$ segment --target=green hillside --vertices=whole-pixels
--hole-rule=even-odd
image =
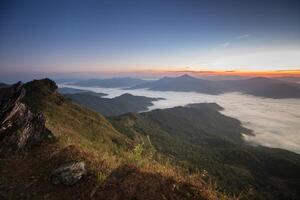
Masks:
[[[0,160],[0,198],[5,199],[107,199],[136,199],[140,200],[173,199],[205,199],[209,200],[220,199],[299,199],[300,177],[300,155],[284,150],[250,146],[243,141],[241,133],[252,134],[250,130],[244,128],[238,120],[223,115],[219,112],[222,108],[216,104],[192,104],[185,107],[179,107],[155,110],[138,114],[131,113],[107,119],[100,114],[73,103],[68,99],[58,93],[56,84],[48,79],[33,81],[20,86],[26,91],[24,97],[13,94],[7,89],[1,89],[0,93],[2,104],[4,100],[13,98],[19,99],[34,113],[40,113],[44,115],[46,120],[47,138],[42,143],[24,151],[2,156]],[[85,162],[88,173],[80,181],[73,186],[56,185],[52,183],[53,170],[67,162]],[[18,130],[9,134],[17,134]],[[23,108],[19,106],[16,111]],[[1,136],[0,141],[6,136]]]
[[[99,114],[77,105],[56,92],[57,87],[55,83],[47,78],[43,80],[37,80],[27,83],[22,86],[26,91],[25,97],[21,99],[24,104],[30,107],[31,112],[42,113],[46,116],[46,128],[51,132],[42,143],[31,148],[14,154],[5,155],[0,161],[0,199],[7,199],[120,199],[150,199],[204,199],[209,200],[220,199],[228,199],[228,197],[216,191],[213,185],[203,181],[201,173],[187,173],[186,168],[174,165],[174,159],[159,153],[151,146],[146,146],[141,142],[147,137],[132,138],[116,130],[106,118]],[[73,186],[56,185],[52,183],[53,170],[64,163],[84,161],[88,173],[77,183]]]
[[[251,134],[251,131],[243,128],[238,120],[224,116],[217,111],[220,109],[216,104],[195,104],[188,107],[177,107],[168,109],[156,110],[140,114],[130,114],[110,119],[114,125],[120,132],[124,132],[131,137],[136,137],[140,135],[146,135],[151,138],[151,142],[157,150],[173,157],[180,163],[184,163],[192,171],[203,170],[207,171],[211,178],[216,181],[220,189],[229,193],[236,194],[244,192],[250,195],[253,193],[256,199],[295,199],[299,198],[300,178],[300,155],[283,150],[260,147],[254,147],[243,143],[241,133],[246,133]]]
[[[129,94],[123,94],[114,98],[105,98],[94,95],[92,92],[88,93],[65,94],[63,95],[68,98],[69,98],[74,102],[93,110],[98,112],[105,116],[115,116],[123,114],[130,112],[138,112],[147,110],[148,106],[149,106],[153,105],[152,101],[156,101],[160,99],[156,98],[152,98],[141,96],[136,96]]]

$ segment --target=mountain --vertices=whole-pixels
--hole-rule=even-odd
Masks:
[[[247,94],[261,97],[274,98],[300,98],[300,85],[298,84],[285,81],[268,78],[264,78],[260,77],[238,80],[227,80],[213,81],[196,78],[192,77],[188,75],[185,75],[173,78],[166,77],[159,80],[141,84],[130,88],[133,89],[146,88],[150,90],[165,91],[189,91],[202,93],[215,95],[230,92],[239,92]]]
[[[222,86],[217,83],[217,82],[201,79],[195,78],[188,75],[181,75],[183,76],[175,77],[165,77],[156,81],[153,81],[135,86],[130,89],[134,89],[145,88],[152,90],[163,91],[192,91],[201,93],[214,94],[219,94],[223,93]]]
[[[0,88],[8,87],[9,85],[4,83],[0,83]]]
[[[154,104],[151,103],[160,99],[156,98],[152,98],[141,96],[134,96],[130,94],[124,94],[120,96],[111,99],[109,98],[101,98],[92,94],[86,93],[79,93],[75,94],[65,94],[65,96],[69,98],[73,101],[79,104],[96,111],[106,116],[114,116],[122,114],[129,112],[138,112],[148,110],[146,109],[150,106]]]
[[[281,80],[292,82],[294,82],[300,84],[300,77],[276,77],[276,79]]]
[[[223,84],[227,87],[228,91],[236,91],[256,96],[272,98],[278,99],[283,98],[300,98],[300,85],[298,84],[285,81],[268,78],[261,77],[257,77],[255,78],[248,79],[244,80],[226,81],[220,82]]]
[[[75,82],[81,81],[84,79],[74,78],[55,78],[57,79],[53,79],[56,83],[63,84],[71,84]]]
[[[71,88],[65,87],[61,87],[63,88],[58,88],[57,91],[62,94],[75,94],[82,93],[89,94],[94,96],[101,97],[108,95],[104,93],[98,93],[86,90]]]
[[[59,87],[57,91],[62,94],[72,94],[79,93],[88,92],[88,90],[76,89],[75,88],[61,87],[60,89]]]
[[[109,121],[100,114],[74,104],[58,93],[56,84],[47,78],[42,80],[36,80],[23,84],[19,83],[8,89],[0,89],[1,98],[0,109],[0,134],[1,151],[0,156],[0,199],[111,199],[120,200],[133,199],[140,200],[173,199],[178,200],[199,199],[204,200],[231,199],[228,195],[224,195],[208,185],[202,178],[202,173],[187,173],[185,168],[173,164],[172,158],[155,151],[152,147],[143,143],[148,137],[131,138],[115,129]],[[10,148],[12,144],[19,148]],[[1,146],[5,143],[10,145]]]
[[[0,199],[105,199],[109,198],[118,200],[129,199],[145,200],[168,199],[182,200],[191,199],[195,200],[238,199],[281,199],[299,199],[300,179],[300,155],[289,151],[258,146],[251,146],[244,142],[242,133],[252,135],[252,131],[243,127],[239,121],[221,114],[222,107],[214,103],[192,104],[182,107],[155,110],[141,113],[128,113],[123,115],[106,118],[100,114],[76,104],[58,93],[56,84],[48,79],[30,81],[25,84],[19,83],[8,88],[0,88],[0,142],[1,146],[0,157]]]
[[[135,78],[125,77],[124,78],[120,78],[102,79],[93,79],[77,81],[71,84],[74,85],[85,87],[95,87],[114,88],[123,88],[132,87],[136,85],[142,84],[148,82],[145,80]]]
[[[218,111],[222,108],[216,104],[202,104],[193,104],[186,107],[178,107],[166,109],[160,109],[138,114],[128,114],[121,116],[111,118],[111,123],[121,132],[125,132],[130,137],[134,138],[144,136],[151,138],[151,143],[158,151],[175,158],[177,162],[187,166],[191,171],[196,170],[208,172],[210,179],[216,181],[219,189],[232,194],[238,194],[242,191],[248,199],[298,199],[300,186],[300,155],[285,150],[250,146],[243,141],[242,137],[242,133],[251,135],[252,131],[243,128],[238,120],[223,115]]]
[[[45,127],[45,118],[42,114],[38,113],[32,113],[28,106],[20,101],[24,97],[26,93],[20,82],[10,87],[6,87],[1,89],[0,102],[0,133],[1,137],[0,144],[0,155],[4,155],[13,152],[18,151],[22,149],[27,148],[35,144],[40,142],[49,132]],[[17,134],[13,133],[17,130]]]

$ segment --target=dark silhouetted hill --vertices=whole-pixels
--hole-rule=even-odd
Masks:
[[[77,81],[71,84],[85,87],[96,87],[113,88],[123,88],[132,87],[136,85],[145,83],[148,81],[144,80],[135,78],[125,77],[124,78],[120,78],[102,79],[93,79]]]
[[[288,82],[286,81],[260,77],[259,77],[248,79],[244,80],[226,81],[221,82],[228,88],[229,91],[236,91],[256,96],[279,99],[280,98],[300,98],[300,85],[295,83]]]
[[[188,75],[184,75],[174,78],[166,77],[159,80],[141,84],[133,87],[130,89],[146,88],[150,90],[167,91],[173,91],[196,92],[215,95],[224,93],[229,92],[240,92],[246,94],[262,97],[273,98],[300,98],[300,85],[296,83],[292,83],[286,81],[260,77],[247,79],[237,80],[211,81],[192,77]]]
[[[153,81],[135,86],[130,89],[134,89],[145,88],[152,90],[163,91],[187,91],[185,92],[192,91],[201,93],[214,94],[219,94],[223,92],[221,84],[220,86],[216,81],[212,81],[201,79],[195,78],[188,75],[183,75],[181,76],[172,78],[170,77],[165,77],[156,81]]]
[[[8,87],[9,85],[5,83],[0,83],[0,88]]]
[[[120,96],[111,99],[109,98],[100,98],[92,94],[86,93],[78,93],[76,94],[65,94],[65,96],[69,98],[73,101],[79,104],[96,111],[106,116],[114,116],[130,112],[138,112],[147,110],[148,107],[152,105],[152,101],[160,100],[156,98],[151,98],[140,96],[136,96],[129,94],[124,94]]]
[[[65,87],[61,87],[63,88],[58,88],[58,92],[62,94],[75,94],[82,93],[89,94],[94,96],[101,97],[108,95],[104,93],[98,93],[87,90],[78,89]]]

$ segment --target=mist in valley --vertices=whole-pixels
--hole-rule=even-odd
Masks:
[[[84,87],[65,85],[61,85],[58,87],[67,87],[88,90],[95,92],[107,93],[106,98],[112,98],[127,93],[134,95],[161,98],[165,99],[154,101],[152,106],[148,107],[148,110],[168,108],[179,106],[183,106],[192,103],[213,102],[217,103],[225,109],[221,112],[225,115],[238,119],[242,122],[243,126],[254,131],[255,136],[243,135],[244,139],[252,145],[260,145],[269,147],[286,149],[300,154],[300,113],[298,112],[300,109],[300,99],[278,99],[264,98],[241,94],[242,93],[228,93],[220,95],[210,95],[192,92],[151,91],[146,89],[126,90],[115,88]]]

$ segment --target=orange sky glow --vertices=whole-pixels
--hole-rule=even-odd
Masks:
[[[259,76],[268,77],[300,77],[300,69],[298,70],[265,70],[257,71],[235,70],[228,70],[224,71],[220,70],[215,71],[209,70],[193,70],[179,69],[175,70],[163,69],[159,69],[155,70],[135,70],[113,71],[104,71],[82,72],[74,72],[77,73],[87,73],[87,74],[91,73],[100,75],[115,76],[132,76],[130,75],[139,76],[155,77],[166,76],[178,76],[184,74],[188,74],[192,76],[246,76],[255,77]]]

